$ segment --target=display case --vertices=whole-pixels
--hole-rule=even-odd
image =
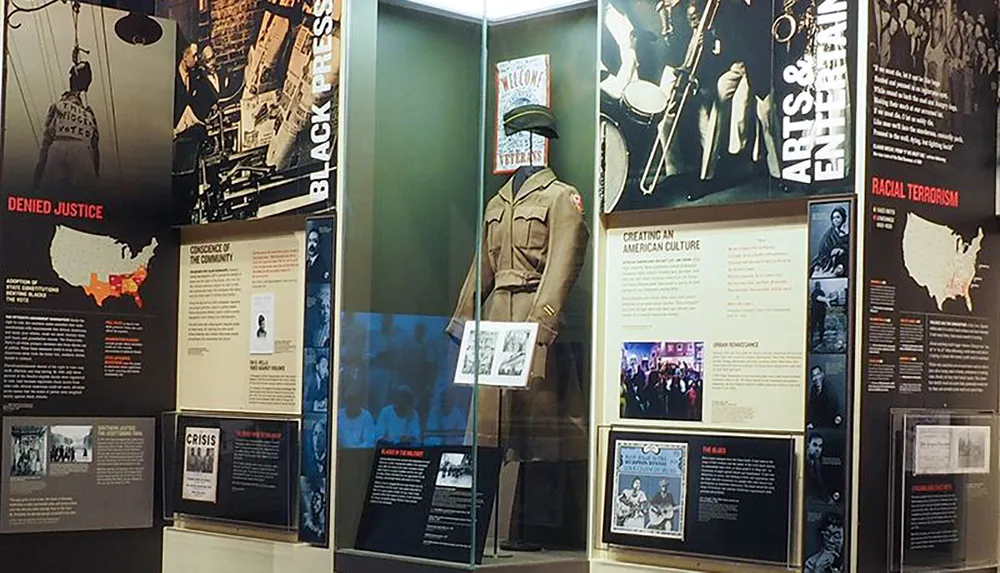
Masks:
[[[998,510],[996,433],[998,429],[998,417],[991,412],[938,409],[900,409],[891,411],[892,435],[892,451],[888,522],[890,526],[888,571],[904,573],[917,572],[971,571],[995,568],[998,563],[998,531],[995,517]]]
[[[294,538],[298,526],[297,516],[300,422],[293,417],[273,416],[236,416],[213,413],[170,412],[163,414],[163,492],[165,520],[183,522],[186,528],[241,532],[245,536]],[[305,440],[324,449],[324,454],[305,456],[301,465],[325,463],[326,437],[318,438],[308,431]]]
[[[367,147],[348,149],[345,168],[342,319],[340,331],[334,518],[337,572],[391,571],[420,565],[430,570],[477,567],[511,567],[551,571],[587,569],[586,547],[591,360],[592,228],[594,206],[597,10],[594,2],[536,3],[525,11],[504,0],[452,3],[387,1],[350,3],[347,137]]]

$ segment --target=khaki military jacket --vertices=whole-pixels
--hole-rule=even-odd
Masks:
[[[568,295],[580,272],[589,235],[584,220],[582,199],[575,188],[558,180],[551,169],[547,168],[530,176],[515,196],[511,178],[487,204],[484,217],[484,231],[480,272],[481,283],[482,319],[492,321],[536,322],[539,326],[537,342],[541,345],[550,345],[558,335],[560,315]],[[457,339],[462,336],[465,322],[474,318],[476,295],[476,269],[474,263],[465,281],[448,332]]]
[[[481,278],[482,319],[489,321],[537,322],[539,329],[527,390],[511,393],[503,401],[497,388],[485,387],[478,389],[478,407],[470,411],[469,432],[478,432],[479,444],[501,446],[513,453],[514,459],[545,460],[586,459],[587,430],[582,422],[586,408],[578,381],[562,375],[554,356],[561,313],[582,266],[589,235],[584,220],[582,199],[576,189],[558,180],[552,169],[545,169],[529,177],[515,196],[511,178],[488,203],[485,210],[481,265],[473,263],[462,288],[448,331],[456,340],[462,338],[465,322],[474,318],[476,299],[476,270]]]

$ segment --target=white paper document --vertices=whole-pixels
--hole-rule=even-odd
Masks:
[[[182,499],[212,503],[217,501],[220,430],[216,428],[204,428],[188,427],[185,432],[184,467],[182,485]]]
[[[478,322],[478,329],[475,321],[467,321],[465,327],[454,382],[458,384],[478,384],[505,387],[523,387],[527,385],[536,343],[538,327],[537,323],[527,322],[520,323],[508,322]],[[477,333],[479,342],[477,357],[476,348]]]
[[[914,473],[918,475],[941,474],[961,474],[990,473],[990,426],[965,426],[919,425],[916,429],[914,441]]]

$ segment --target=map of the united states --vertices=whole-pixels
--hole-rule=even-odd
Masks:
[[[87,233],[61,225],[56,227],[54,237],[50,246],[50,256],[52,268],[58,276],[72,286],[82,288],[87,295],[92,297],[98,306],[102,306],[107,298],[131,297],[139,308],[143,307],[140,290],[148,275],[149,263],[154,256],[158,244],[155,238],[136,255],[128,246],[111,237]]]
[[[973,303],[970,291],[975,278],[978,258],[984,237],[983,229],[979,228],[977,236],[969,242],[949,227],[931,222],[912,213],[908,213],[902,239],[903,262],[909,275],[919,285],[925,288],[940,310],[948,299],[964,298],[969,312],[973,311]]]

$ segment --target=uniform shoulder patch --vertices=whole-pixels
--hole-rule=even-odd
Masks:
[[[571,190],[569,195],[571,200],[573,204],[580,213],[584,213],[584,206],[582,196],[575,190]]]

